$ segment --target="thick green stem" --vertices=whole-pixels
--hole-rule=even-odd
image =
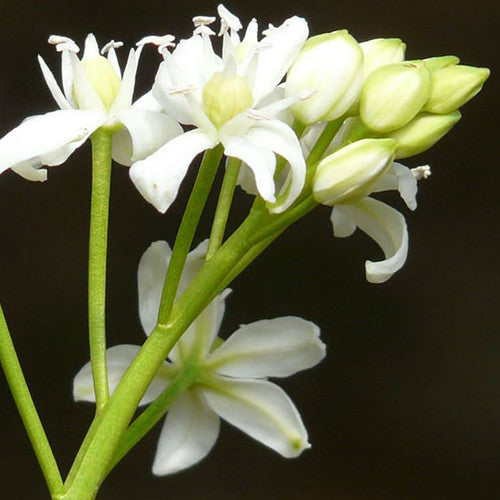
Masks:
[[[45,478],[50,493],[54,496],[62,492],[63,484],[60,472],[38,414],[31,396],[16,353],[1,306],[0,307],[0,361],[13,397],[33,448]]]
[[[187,256],[189,252],[200,218],[216,174],[223,152],[223,147],[220,145],[215,148],[206,152],[204,156],[183,217],[175,242],[165,280],[161,301],[158,323],[161,325],[167,324],[177,292],[179,283]]]
[[[102,128],[92,134],[92,152],[93,156],[91,214],[89,244],[89,270],[88,293],[89,331],[90,355],[96,400],[96,409],[97,415],[103,409],[109,397],[109,393],[106,358],[106,330],[105,325],[107,250],[110,189],[111,173],[111,156],[112,132]]]
[[[229,214],[239,173],[241,164],[241,160],[234,158],[230,158],[227,163],[226,169],[218,201],[211,232],[206,259],[211,258],[215,252],[221,245],[223,240]]]

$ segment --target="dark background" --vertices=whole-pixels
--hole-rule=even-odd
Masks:
[[[210,457],[192,469],[172,477],[153,478],[150,471],[158,430],[146,439],[105,482],[100,498],[309,499],[367,500],[500,498],[500,336],[498,330],[498,188],[500,181],[498,158],[498,82],[495,71],[481,94],[464,109],[464,117],[453,132],[430,151],[407,164],[431,163],[434,175],[420,187],[418,211],[409,214],[396,196],[385,197],[406,213],[410,234],[410,251],[406,267],[383,286],[364,282],[364,260],[381,256],[375,244],[362,233],[342,241],[332,238],[328,209],[322,207],[285,233],[235,284],[223,329],[226,335],[242,323],[289,314],[307,317],[321,326],[329,357],[317,368],[280,382],[296,403],[309,430],[313,449],[289,462],[225,424]],[[90,172],[88,143],[63,166],[50,170],[48,183],[29,183],[9,171],[0,177],[1,250],[0,271],[1,300],[28,380],[62,469],[66,472],[93,412],[90,406],[71,402],[72,375],[88,360],[86,329],[86,268]],[[5,134],[25,117],[55,109],[36,62],[37,52],[58,72],[60,59],[45,40],[52,33],[69,35],[79,43],[92,30],[102,44],[112,37],[131,44],[146,34],[174,33],[178,38],[190,35],[192,15],[215,13],[216,2],[17,1],[2,1],[0,8],[0,135]],[[465,64],[493,67],[498,63],[498,10],[494,1],[289,1],[227,2],[246,24],[255,15],[263,27],[295,14],[307,17],[313,34],[347,27],[360,42],[369,38],[398,36],[408,43],[408,58],[457,53]],[[160,216],[142,199],[129,181],[127,169],[117,165],[113,171],[109,259],[108,344],[143,342],[137,315],[136,268],[141,254],[154,239],[173,240],[192,177],[168,215]],[[1,497],[21,499],[45,498],[43,481],[3,378],[0,382],[0,451]],[[146,51],[138,84],[141,92],[151,83],[158,58],[152,49]],[[239,191],[232,225],[243,217],[251,199]],[[208,216],[200,227],[197,242],[209,235]]]

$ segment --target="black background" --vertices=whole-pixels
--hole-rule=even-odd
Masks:
[[[410,251],[406,267],[383,286],[364,282],[364,259],[380,257],[379,248],[362,233],[342,241],[332,238],[328,209],[322,207],[292,228],[236,281],[223,328],[226,335],[242,323],[289,314],[307,317],[321,326],[329,357],[318,367],[280,383],[294,399],[309,430],[313,448],[294,460],[287,461],[225,424],[210,457],[194,468],[170,478],[153,478],[150,471],[158,429],[144,441],[105,482],[101,499],[157,498],[394,500],[405,499],[500,499],[500,338],[498,330],[498,187],[500,183],[498,155],[498,85],[495,71],[480,95],[464,109],[464,117],[452,133],[431,150],[407,164],[431,163],[434,175],[420,187],[418,211],[409,214],[396,196],[385,197],[406,213],[410,232]],[[86,267],[90,172],[88,143],[63,166],[50,169],[48,183],[30,183],[8,171],[0,177],[1,250],[0,271],[1,300],[27,377],[63,471],[67,471],[92,414],[92,407],[71,402],[72,377],[88,357],[86,342]],[[0,8],[0,135],[5,134],[25,117],[55,109],[36,62],[37,52],[58,72],[60,58],[45,41],[51,33],[65,34],[80,42],[92,30],[102,44],[112,37],[131,44],[145,35],[171,33],[179,37],[190,36],[192,15],[215,13],[216,2],[122,1],[2,1]],[[408,43],[408,59],[456,53],[464,63],[493,68],[498,63],[498,11],[494,1],[294,1],[233,1],[228,4],[246,23],[255,15],[263,27],[295,14],[307,17],[313,34],[347,27],[358,40],[397,35]],[[136,268],[141,254],[154,239],[173,240],[192,177],[184,184],[181,196],[166,216],[160,216],[142,199],[129,181],[127,169],[117,165],[113,171],[109,259],[108,344],[143,342],[137,315]],[[43,481],[3,379],[0,383],[0,497],[22,499],[45,498]],[[139,93],[151,84],[158,58],[152,49],[146,51],[138,83]],[[251,199],[238,192],[232,225],[243,217]],[[209,216],[201,224],[197,242],[209,235]]]

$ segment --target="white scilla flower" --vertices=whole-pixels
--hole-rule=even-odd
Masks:
[[[176,345],[152,382],[140,404],[147,404],[154,400],[186,365],[198,372],[191,385],[170,407],[160,435],[153,467],[154,474],[161,475],[171,474],[196,464],[208,454],[219,435],[220,417],[288,459],[294,457],[309,447],[307,432],[296,408],[285,392],[273,383],[268,381],[266,377],[285,377],[314,366],[325,357],[325,346],[319,337],[319,328],[311,322],[295,317],[285,317],[243,325],[224,342],[217,337],[224,313],[226,292],[217,297],[193,323]],[[167,244],[160,241],[152,244],[142,257],[138,270],[140,317],[147,334],[151,331],[156,321],[165,272],[172,252]],[[107,353],[110,388],[112,392],[138,351],[138,346],[120,345],[108,349]],[[74,379],[74,399],[95,402],[90,364],[86,364]],[[202,265],[207,246],[205,242],[189,254],[181,282],[181,290],[186,286]]]
[[[0,174],[9,168],[30,181],[44,181],[47,177],[47,171],[39,167],[60,165],[99,127],[109,127],[118,131],[113,138],[113,157],[118,162],[127,165],[149,155],[168,140],[182,132],[180,126],[171,118],[164,114],[149,94],[132,105],[137,67],[141,49],[130,51],[127,64],[122,75],[115,50],[122,43],[112,41],[103,48],[108,57],[101,56],[95,37],[91,34],[86,38],[84,54],[81,60],[76,56],[80,49],[70,38],[52,35],[49,40],[62,54],[62,91],[44,60],[39,56],[39,62],[47,85],[60,110],[29,118],[0,140]]]
[[[161,212],[165,212],[176,198],[180,186],[194,157],[206,150],[222,143],[226,155],[241,159],[244,163],[244,169],[248,168],[252,171],[259,194],[271,205],[271,211],[278,212],[285,210],[299,195],[305,181],[305,164],[297,137],[290,127],[278,119],[279,113],[296,102],[298,98],[269,101],[274,92],[303,46],[308,34],[307,22],[299,17],[290,18],[259,41],[257,21],[251,20],[242,40],[237,31],[242,27],[239,19],[222,6],[219,6],[223,43],[222,58],[214,52],[209,34],[199,30],[190,38],[179,42],[172,53],[164,52],[164,60],[159,69],[152,92],[167,113],[183,124],[196,127],[171,140],[151,156],[134,164],[130,172],[132,180],[143,196]],[[284,157],[291,166],[285,184],[278,189],[274,181],[276,154]],[[196,17],[196,23],[203,23]]]

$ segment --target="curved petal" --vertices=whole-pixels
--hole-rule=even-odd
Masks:
[[[158,241],[151,244],[141,257],[138,268],[138,282],[139,314],[142,326],[148,336],[156,325],[161,297],[167,269],[169,265],[172,252],[167,242],[163,241]],[[202,267],[208,246],[208,239],[201,243],[192,251],[188,254],[179,286],[178,294],[182,292]]]
[[[347,236],[346,232],[341,233],[337,232],[338,226],[345,229],[350,224],[343,219],[351,220],[351,224],[358,227],[369,236],[374,239],[384,252],[386,259],[378,262],[366,261],[366,279],[372,283],[382,283],[386,281],[403,266],[407,258],[408,246],[408,234],[405,219],[397,210],[377,200],[367,197],[353,204],[335,206],[332,213],[332,220],[335,236]]]
[[[10,169],[25,179],[34,182],[43,182],[47,180],[48,176],[47,169],[39,168],[42,166],[41,162],[28,161],[20,163]]]
[[[247,325],[243,325],[234,333],[218,348],[210,354],[206,363],[220,374],[233,377],[244,378],[285,377],[314,366],[322,360],[326,353],[326,345],[319,339],[320,329],[313,323],[297,317],[292,316],[259,321]]]
[[[149,91],[134,102],[132,106],[133,109],[161,112],[163,111],[163,109],[159,102],[154,98],[152,91]]]
[[[283,390],[271,382],[259,380],[235,380],[219,377],[217,387],[203,388],[203,394],[209,406],[225,420],[278,453],[287,458],[297,457],[305,449],[309,448],[308,435],[298,412],[293,403]]]
[[[140,350],[140,346],[130,345],[117,345],[106,350],[109,385],[110,392],[113,393],[124,374]],[[73,396],[75,401],[95,402],[91,365],[89,361],[76,375],[73,382]],[[166,387],[169,381],[169,367],[165,361],[163,366],[155,377],[141,400],[140,405],[148,404],[158,397]]]
[[[274,154],[271,150],[267,149],[258,143],[253,141],[251,136],[245,135],[244,137],[232,136],[223,139],[223,143],[226,155],[240,159],[247,164],[252,171],[254,175],[256,186],[259,193],[267,202],[275,203],[275,193],[274,174],[276,165],[276,159]]]
[[[181,396],[172,406],[167,415],[160,436],[153,465],[153,474],[160,476],[174,473],[189,467],[199,462],[210,452],[218,437],[220,428],[220,419],[194,392],[188,391]]]
[[[411,210],[415,210],[417,206],[416,196],[418,189],[418,184],[417,180],[410,169],[399,163],[394,162],[386,173],[381,177],[373,187],[373,192],[381,192],[391,190],[398,190],[402,199]]]
[[[124,70],[122,81],[119,92],[110,110],[110,114],[118,113],[120,111],[128,108],[132,105],[132,100],[135,87],[135,83],[139,58],[142,51],[142,47],[138,47],[137,53],[134,49],[130,50],[126,66]]]
[[[173,139],[146,159],[133,164],[130,170],[130,177],[139,191],[147,201],[154,205],[157,210],[163,213],[168,209],[176,197],[180,186],[194,157],[203,151],[214,147],[218,141],[198,129],[196,129],[185,133]]]
[[[105,115],[101,112],[74,110],[61,110],[28,118],[0,140],[0,173],[21,163],[28,162],[37,167],[43,164],[57,165],[65,161],[71,152],[82,144],[94,130],[98,128],[105,119]]]
[[[73,92],[73,69],[71,59],[68,50],[62,50],[61,53],[61,69],[62,83],[65,97],[70,105],[75,109],[76,105],[74,101]]]
[[[45,80],[48,87],[54,99],[58,105],[62,109],[72,109],[72,107],[69,103],[56,81],[55,77],[41,56],[38,56],[38,60]]]
[[[256,103],[266,96],[279,84],[297,57],[304,44],[307,39],[309,30],[307,23],[304,19],[295,16],[287,20],[280,26],[276,28],[270,28],[265,37],[260,43],[261,51],[258,58],[258,64],[253,91],[253,95]]]
[[[144,159],[155,152],[163,145],[175,137],[183,133],[183,130],[176,120],[163,113],[138,109],[133,107],[117,114],[117,120],[126,126],[113,135],[113,159],[123,165],[130,166],[132,162],[138,161]]]

